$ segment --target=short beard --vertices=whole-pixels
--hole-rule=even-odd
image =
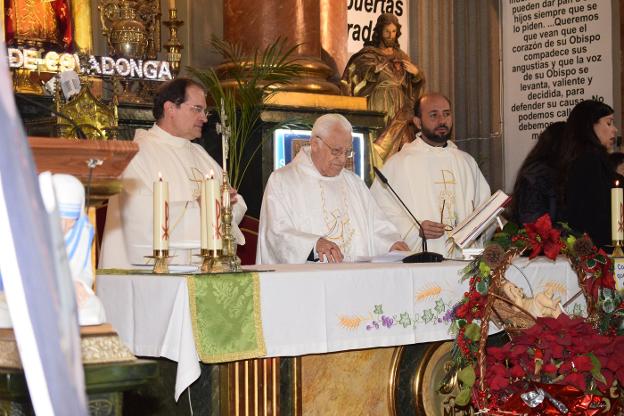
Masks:
[[[382,39],[381,43],[383,47],[388,48],[392,47],[392,48],[396,47],[396,43],[397,45],[396,39],[392,39],[388,40],[382,38]]]
[[[451,137],[452,129],[449,128],[447,133],[443,135],[439,135],[434,133],[434,131],[429,130],[423,127],[421,130],[421,134],[429,140],[435,143],[445,144],[450,138]]]

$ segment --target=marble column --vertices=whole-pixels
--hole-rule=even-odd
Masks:
[[[339,87],[327,80],[333,75],[332,69],[321,60],[321,7],[319,1],[289,0],[259,0],[252,2],[245,0],[224,0],[224,39],[229,42],[241,44],[251,55],[256,49],[264,49],[278,38],[287,38],[290,44],[298,44],[295,54],[299,61],[305,68],[305,72],[300,79],[282,89],[287,90],[339,94]],[[346,13],[344,25],[346,28]]]
[[[320,0],[320,28],[321,50],[321,57],[324,62],[332,68],[335,76],[340,80],[348,59],[348,53],[347,46],[348,42],[347,19],[347,2],[331,0]]]

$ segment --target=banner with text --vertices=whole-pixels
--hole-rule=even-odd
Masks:
[[[585,99],[597,99],[613,106],[613,83],[611,2],[602,0],[503,0],[502,17],[503,39],[503,101],[505,188],[511,192],[519,167],[543,130],[554,121],[565,120],[576,103]]]
[[[348,52],[349,56],[358,51],[363,47],[364,40],[370,40],[378,16],[384,13],[391,13],[396,15],[401,25],[401,35],[399,39],[399,43],[402,50],[409,54],[409,20],[408,6],[409,0],[347,0],[348,44]]]

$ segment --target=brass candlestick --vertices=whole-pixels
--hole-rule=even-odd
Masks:
[[[236,244],[232,235],[232,221],[233,217],[229,191],[230,189],[227,171],[223,171],[222,199],[222,224],[223,256],[227,265],[228,271],[233,272],[237,272],[241,271],[241,262],[236,253]]]
[[[202,264],[199,270],[203,273],[220,273],[228,271],[226,263],[222,254],[222,250],[217,250],[201,249],[200,257],[202,257]]]
[[[620,240],[613,240],[613,245],[614,249],[612,253],[612,257],[624,257],[624,252],[622,248],[622,241]]]
[[[165,274],[169,272],[168,265],[168,258],[170,257],[167,250],[159,250],[153,249],[153,256],[149,256],[150,258],[154,258],[154,262],[153,273],[158,274]]]
[[[174,8],[169,10],[169,20],[162,23],[168,27],[170,35],[168,42],[163,45],[168,50],[167,59],[171,66],[171,71],[173,76],[176,77],[180,70],[181,55],[181,51],[184,47],[177,37],[177,29],[184,24],[184,21],[177,19],[177,9]]]

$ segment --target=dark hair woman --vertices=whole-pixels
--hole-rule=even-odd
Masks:
[[[561,121],[550,124],[542,133],[522,164],[518,172],[513,190],[513,197],[509,212],[512,220],[519,224],[532,223],[545,213],[549,214],[553,222],[560,220],[559,203],[556,188],[556,181],[563,139],[566,123]]]
[[[578,103],[572,110],[567,121],[565,136],[565,151],[562,155],[560,175],[560,183],[563,191],[566,214],[569,225],[576,231],[588,233],[595,244],[603,247],[611,244],[610,225],[610,191],[615,179],[615,172],[609,160],[608,153],[615,143],[617,130],[614,124],[614,110],[609,106],[596,100],[588,100]]]

